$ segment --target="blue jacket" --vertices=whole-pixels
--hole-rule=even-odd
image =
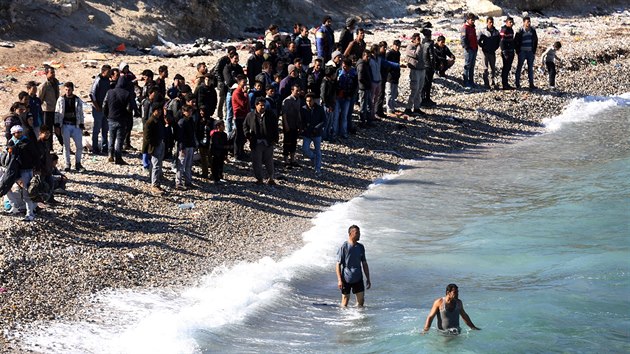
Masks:
[[[324,58],[324,63],[331,59],[334,43],[334,35],[332,29],[322,24],[319,28],[316,33],[316,40],[317,56]]]

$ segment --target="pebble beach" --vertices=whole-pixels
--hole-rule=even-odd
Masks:
[[[311,218],[332,205],[357,197],[375,180],[405,168],[405,161],[430,156],[455,157],[463,150],[486,149],[495,144],[507,144],[544,131],[543,119],[559,115],[570,101],[586,96],[610,96],[630,92],[630,14],[627,10],[609,15],[581,18],[550,16],[543,19],[533,17],[533,27],[538,28],[539,44],[535,65],[540,66],[540,54],[557,39],[563,42],[562,50],[557,54],[562,58],[555,91],[547,90],[547,76],[536,69],[536,90],[501,91],[481,88],[467,91],[460,85],[463,57],[456,35],[460,22],[439,22],[439,18],[422,18],[434,22],[434,35],[444,34],[457,60],[445,77],[435,78],[432,97],[439,105],[424,109],[426,115],[419,117],[386,117],[369,129],[361,129],[349,139],[339,144],[322,143],[323,175],[318,177],[307,160],[300,156],[301,167],[288,170],[282,167],[281,147],[275,150],[277,186],[255,186],[251,165],[246,163],[228,163],[225,172],[227,184],[210,184],[200,178],[200,167],[195,167],[195,188],[184,191],[175,190],[170,164],[165,163],[166,194],[158,197],[149,193],[149,178],[143,170],[139,152],[124,155],[130,166],[108,164],[106,156],[83,154],[84,173],[69,172],[68,194],[58,196],[59,206],[42,208],[34,222],[26,223],[15,217],[0,215],[0,349],[18,350],[20,329],[36,320],[81,319],[87,316],[83,305],[91,301],[90,295],[109,288],[162,288],[181,289],[190,286],[217,267],[268,257],[279,259],[302,246],[301,234],[309,228]],[[218,49],[211,57],[163,58],[141,55],[108,55],[98,64],[127,62],[135,73],[147,68],[157,71],[158,65],[167,65],[171,74],[180,73],[188,79],[193,77],[196,63],[204,60],[211,66],[222,54]],[[96,56],[91,50],[73,53],[57,53],[49,57],[63,64],[56,75],[62,81],[74,81],[80,95],[85,95],[97,69],[84,67],[80,61]],[[371,20],[366,43],[409,38],[418,19],[410,17],[393,20]],[[3,81],[0,104],[7,109],[27,81],[45,79],[32,71],[18,70],[10,73],[17,81]],[[9,49],[3,49],[2,69],[9,76],[7,68],[39,66],[44,54],[32,57],[16,56],[10,61]],[[403,70],[400,84],[399,109],[409,93],[408,71]],[[483,54],[478,53],[475,82],[482,84]],[[135,130],[132,146],[141,147],[141,132]],[[193,208],[181,208],[184,203],[194,203]]]

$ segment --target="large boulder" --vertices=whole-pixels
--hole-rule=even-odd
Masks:
[[[495,17],[502,16],[503,12],[502,8],[496,5],[489,0],[467,0],[467,5],[468,11],[473,13],[479,16],[493,16]]]

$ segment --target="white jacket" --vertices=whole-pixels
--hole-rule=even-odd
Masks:
[[[55,124],[62,125],[65,112],[65,95],[61,95],[58,99],[56,103],[55,116]],[[79,97],[75,95],[75,112],[76,116],[77,126],[84,124],[83,103]]]

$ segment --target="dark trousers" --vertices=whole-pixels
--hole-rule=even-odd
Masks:
[[[283,156],[286,157],[296,152],[298,136],[298,132],[295,130],[290,130],[292,131],[284,132],[283,143]]]
[[[235,129],[237,129],[234,144],[234,155],[236,159],[243,160],[245,159],[244,147],[246,140],[244,129],[244,117],[235,117],[234,122],[235,120]]]
[[[555,85],[556,71],[556,67],[554,62],[546,62],[546,67],[548,71],[549,75],[549,85],[550,87],[554,87]]]
[[[483,80],[485,86],[490,86],[490,84],[494,85],[495,83],[496,71],[497,73],[496,66],[496,52],[484,52],[484,65]]]
[[[425,68],[425,81],[421,94],[422,101],[423,103],[427,102],[427,103],[431,102],[430,96],[431,94],[432,84],[435,71],[432,69],[427,68],[426,70]]]
[[[169,160],[174,159],[173,153],[173,149],[175,145],[175,139],[173,129],[170,125],[169,127],[165,128],[164,132],[165,134],[164,139],[165,147],[164,160]]]
[[[127,119],[125,128],[124,143],[125,148],[127,148],[131,147],[130,138],[133,127],[133,115],[130,115]]]
[[[225,156],[216,154],[211,155],[211,170],[212,180],[217,181],[223,179],[223,175],[224,163]]]
[[[502,70],[501,74],[502,80],[502,85],[504,88],[508,86],[509,86],[508,78],[510,73],[512,64],[515,56],[514,51],[503,51],[502,54]]]
[[[125,137],[126,128],[125,123],[120,121],[114,120],[108,120],[109,132],[109,136],[108,140],[109,146],[109,156],[118,159],[122,159],[122,149],[123,141]]]
[[[53,131],[54,131],[54,124],[55,112],[43,112],[44,116],[44,125],[45,125]],[[55,132],[54,135],[55,135],[60,145],[63,146],[63,140],[62,135]],[[52,136],[53,134],[51,134],[48,140],[48,145],[51,152],[53,149],[53,140]]]
[[[386,75],[381,77],[383,78],[382,79],[380,83],[380,91],[377,99],[376,104],[375,110],[377,115],[384,115],[385,92],[386,79]]]

